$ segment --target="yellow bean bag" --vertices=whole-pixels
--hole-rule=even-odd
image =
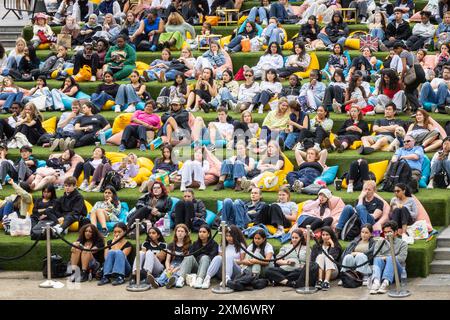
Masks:
[[[3,229],[3,225],[0,221],[0,230],[2,230]]]
[[[42,126],[47,133],[54,134],[56,133],[57,119],[56,115],[42,122]]]
[[[360,50],[360,39],[351,38],[347,38],[345,42],[345,47],[356,50]]]
[[[264,172],[262,176],[257,185],[261,189],[264,191],[274,192],[278,191],[281,186],[286,183],[286,177],[288,173],[294,170],[294,167],[291,161],[283,154],[284,161],[284,165],[283,169],[275,172]]]
[[[136,61],[136,66],[135,70],[138,72],[140,76],[142,76],[144,71],[148,70],[150,67],[150,65],[146,63],[140,61]]]
[[[231,39],[232,36],[230,35],[223,37],[219,39],[219,43],[222,48],[223,48],[225,44],[226,45],[230,43]]]
[[[294,225],[298,219],[302,212],[302,210],[304,202],[302,202],[297,204],[298,206],[298,211],[296,220],[291,224]],[[277,230],[278,229],[271,225],[266,225],[267,229],[272,235],[276,233]],[[291,229],[289,228],[285,228],[284,231],[287,232]],[[252,223],[247,226],[250,227],[251,227],[255,224],[253,223]]]
[[[50,47],[51,43],[45,43],[43,44],[39,44],[37,48],[37,50],[48,50]]]
[[[373,172],[376,178],[376,184],[379,184],[382,180],[383,178],[389,163],[389,160],[385,160],[383,161],[371,163],[368,164],[369,171]],[[343,178],[342,185],[343,188],[347,188],[347,180]]]
[[[311,70],[316,69],[320,69],[319,61],[315,52],[309,52],[310,58],[311,58],[310,63],[310,64],[306,70],[302,72],[296,72],[295,74],[299,77],[304,79],[309,78]]]
[[[114,120],[112,128],[112,134],[115,134],[119,132],[124,130],[127,125],[131,122],[132,113],[123,113],[116,117]]]
[[[111,162],[112,163],[114,163],[121,162],[124,157],[127,157],[127,154],[118,152],[106,152],[105,155]]]
[[[355,150],[362,146],[362,141],[360,140],[356,140],[358,141],[354,141],[352,145],[348,148],[351,150]],[[329,138],[331,143],[334,143],[336,136],[334,133],[330,133],[330,137]],[[372,125],[370,124],[368,124],[369,132],[371,129]]]
[[[281,46],[283,50],[291,50],[293,47],[293,43],[292,41],[288,41],[288,38],[286,30],[283,28],[282,28],[284,35],[284,44]],[[262,48],[263,50],[267,50],[268,46],[269,45],[263,45]]]
[[[115,105],[115,101],[113,100],[109,100],[103,105],[102,109],[103,111],[107,111],[111,110],[114,105]]]
[[[69,227],[69,231],[72,232],[77,232],[79,228],[79,221],[75,222],[71,225]],[[92,210],[93,207],[88,201],[84,200],[85,205],[88,213]]]
[[[139,157],[137,160],[137,164],[138,164],[140,168],[145,168],[151,171],[152,171],[154,166],[153,161],[145,157]]]
[[[247,15],[244,15],[240,17],[238,21],[238,25],[240,26],[241,24],[245,22],[248,17]]]
[[[141,167],[139,170],[137,175],[133,178],[131,179],[133,180],[139,185],[148,180],[152,173],[149,169],[145,167]]]

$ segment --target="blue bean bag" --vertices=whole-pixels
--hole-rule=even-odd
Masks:
[[[113,231],[114,226],[119,222],[127,223],[127,219],[129,210],[129,207],[127,203],[125,202],[121,202],[121,209],[120,213],[118,217],[119,221],[117,222],[110,222],[112,221],[106,222],[106,223],[108,231]],[[101,224],[99,223],[97,223],[97,227],[101,230]],[[89,219],[89,214],[88,217]]]
[[[46,161],[44,160],[37,160],[37,168],[44,167],[46,166]]]
[[[191,147],[195,147],[195,144],[201,144],[201,146],[207,146],[211,144],[211,141],[208,139],[203,140],[201,139],[202,140],[198,140],[198,142],[193,142],[191,145]],[[215,142],[216,147],[220,147],[226,146],[227,141],[222,139],[216,140],[216,144]]]
[[[175,222],[173,218],[172,219],[172,214],[175,208],[176,203],[181,200],[177,199],[179,198],[171,197],[172,201],[172,207],[170,211],[169,210],[170,223],[170,227],[172,231],[175,227]],[[206,215],[205,220],[208,225],[211,226],[214,221],[216,214],[210,210],[206,210]]]
[[[75,100],[86,99],[90,100],[91,96],[81,91],[78,91],[75,97],[68,97],[66,96],[62,98],[62,101],[65,109],[69,111],[71,111],[71,106],[73,101]]]
[[[330,166],[332,167],[328,167],[328,168],[326,171],[322,172],[322,175],[316,178],[314,182],[319,181],[319,180],[323,181],[327,184],[331,184],[333,183],[338,171],[339,166]]]
[[[419,187],[422,188],[426,188],[428,184],[431,172],[431,162],[427,155],[424,155],[424,159],[422,165],[422,176],[419,182]]]

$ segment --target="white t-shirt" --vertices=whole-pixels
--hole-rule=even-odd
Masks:
[[[220,122],[213,122],[213,123],[223,138],[226,138],[227,136],[231,136],[234,130],[234,126],[231,124],[227,122],[224,123]]]
[[[240,260],[241,254],[245,253],[244,252],[241,248],[239,251],[240,252],[236,252],[235,246],[230,244],[229,243],[226,247],[226,257],[231,257],[231,256],[236,260]],[[223,252],[222,251],[221,246],[219,246],[219,253]]]
[[[274,254],[274,250],[272,245],[271,244],[267,242],[264,249],[264,256],[265,256],[270,253]],[[252,243],[248,246],[247,250],[250,252],[251,252],[256,255],[257,254],[261,254],[261,250],[260,248],[256,248],[256,249],[253,253],[253,243]]]
[[[93,159],[91,162],[91,164],[94,168],[95,169],[102,163],[102,159]]]
[[[296,203],[292,202],[288,202],[284,203],[277,202],[276,204],[280,207],[284,215],[290,215],[293,213],[291,212],[296,212],[298,211],[298,207]]]

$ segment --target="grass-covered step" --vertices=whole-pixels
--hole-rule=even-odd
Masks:
[[[430,264],[433,258],[434,251],[437,242],[435,238],[427,242],[424,240],[417,241],[408,247],[408,256],[406,262],[408,277],[426,277],[430,272]],[[46,255],[46,248],[45,241],[40,241],[32,251],[26,256],[20,259],[11,261],[0,261],[0,268],[5,270],[26,271],[41,271],[43,268],[43,259]],[[0,231],[0,257],[11,257],[19,255],[26,251],[34,242],[28,237],[13,237],[5,235]],[[51,241],[52,249],[52,254],[60,254],[66,262],[70,259],[70,247],[60,239]],[[275,252],[278,252],[281,246],[279,240],[269,239],[269,242],[273,245]],[[71,242],[76,241],[78,233],[69,233],[65,238]],[[173,231],[170,236],[166,237],[166,242],[171,242],[173,238]],[[197,234],[192,232],[191,237],[192,241],[197,240]],[[348,245],[348,242],[340,241],[341,246],[344,248]],[[219,244],[221,240],[220,234],[215,239]],[[144,235],[140,237],[141,244],[145,239]],[[130,241],[135,245],[135,239]],[[247,238],[247,245],[251,241]],[[113,237],[109,235],[109,240]]]

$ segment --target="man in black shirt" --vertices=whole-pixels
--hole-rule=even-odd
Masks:
[[[82,111],[84,115],[78,118],[75,122],[75,143],[74,147],[77,147],[89,145],[93,145],[101,133],[107,130],[111,127],[109,123],[102,115],[98,114],[93,114],[94,107],[92,103],[86,102],[82,107]]]
[[[371,180],[364,183],[362,191],[358,198],[357,202],[356,207],[350,205],[346,205],[343,210],[340,216],[338,223],[336,227],[336,232],[339,239],[340,234],[344,227],[346,223],[351,217],[355,213],[357,214],[360,220],[362,225],[367,223],[373,225],[380,219],[383,214],[384,203],[381,197],[380,197],[375,193],[376,187],[376,182]]]
[[[363,136],[361,140],[363,144],[358,150],[359,153],[364,155],[373,153],[378,150],[382,150],[384,147],[389,145],[395,138],[395,132],[397,128],[403,126],[403,121],[395,118],[395,114],[396,108],[395,104],[391,102],[385,106],[385,118],[375,120],[373,127],[373,131],[377,134],[374,136]]]

